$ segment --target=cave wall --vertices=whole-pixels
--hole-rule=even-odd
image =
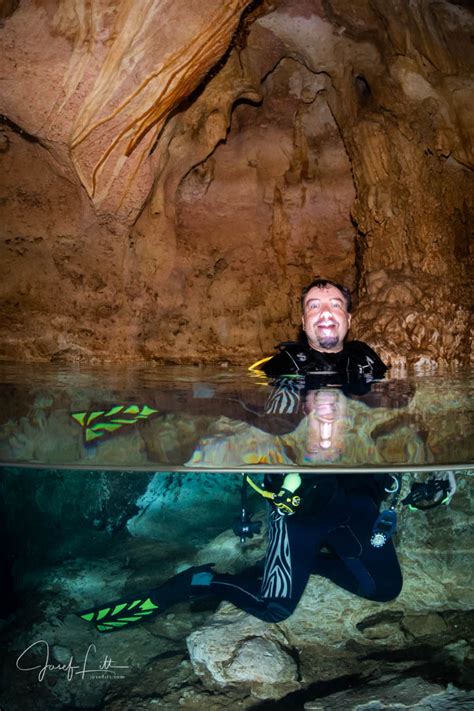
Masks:
[[[2,115],[0,150],[2,184],[0,358],[33,360],[149,360],[245,363],[272,349],[276,342],[296,336],[299,320],[298,291],[317,273],[344,281],[355,290],[357,304],[352,333],[374,345],[391,365],[455,365],[469,362],[472,205],[472,54],[469,39],[474,20],[467,3],[446,1],[282,0],[207,2],[148,0],[144,3],[70,0],[57,4],[46,1],[1,3]]]

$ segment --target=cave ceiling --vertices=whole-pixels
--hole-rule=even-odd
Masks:
[[[1,209],[0,258],[3,265],[0,358],[27,360],[222,362],[245,363],[271,351],[276,342],[296,337],[299,323],[298,298],[301,287],[318,273],[347,283],[357,296],[352,335],[370,342],[392,366],[446,366],[468,364],[471,354],[473,143],[473,11],[468,3],[443,0],[260,0],[207,0],[205,4],[189,0],[113,0],[13,1],[0,3],[1,99]]]

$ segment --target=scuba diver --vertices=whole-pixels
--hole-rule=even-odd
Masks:
[[[247,516],[244,498],[246,487],[251,486],[270,503],[266,558],[259,564],[234,575],[216,573],[211,564],[185,570],[158,587],[129,599],[117,600],[79,613],[81,618],[94,624],[101,633],[116,630],[163,612],[176,603],[203,597],[211,597],[231,602],[251,615],[268,622],[280,622],[292,614],[303,593],[310,575],[315,574],[328,578],[344,589],[368,599],[383,602],[397,597],[402,585],[402,576],[391,537],[396,529],[392,521],[380,520],[379,509],[383,497],[398,492],[399,482],[390,475],[378,474],[354,475],[294,473],[285,474],[267,474],[261,487],[245,474],[242,491],[242,515],[232,529],[243,541],[259,531],[261,525]],[[317,390],[312,376],[306,376],[307,389],[303,388],[297,396],[303,401],[308,420],[307,457],[312,464],[337,458],[343,444],[346,396],[334,384],[332,375],[321,388],[321,377],[317,381]]]
[[[258,361],[248,368],[254,374],[261,374],[274,380],[270,400],[261,407],[259,387],[245,393],[244,399],[237,393],[220,397],[199,397],[194,389],[172,389],[161,392],[158,402],[116,404],[109,408],[98,407],[94,410],[72,413],[73,419],[82,427],[85,446],[89,446],[119,431],[124,431],[141,422],[175,412],[193,413],[197,408],[200,414],[219,417],[223,415],[246,422],[274,435],[291,431],[299,421],[296,404],[306,376],[324,375],[324,382],[333,375],[335,385],[340,385],[346,394],[349,388],[351,396],[367,394],[374,381],[383,377],[387,369],[383,362],[367,344],[357,340],[345,341],[351,320],[352,301],[350,291],[333,281],[317,278],[302,291],[302,331],[298,341],[279,343],[278,352]]]
[[[264,560],[236,574],[221,574],[214,571],[212,563],[190,568],[176,575],[160,586],[129,598],[116,600],[78,612],[82,619],[93,624],[99,632],[104,633],[122,629],[167,611],[177,603],[205,598],[227,601],[262,621],[273,623],[284,621],[293,613],[303,594],[310,575],[323,576],[348,592],[372,601],[387,602],[397,597],[402,587],[402,576],[392,537],[396,529],[396,506],[400,492],[399,477],[381,474],[363,475],[334,475],[300,474],[296,473],[267,475],[262,488],[245,475],[244,481],[260,492],[270,503],[267,550]],[[454,476],[450,471],[449,480],[437,480],[416,484],[402,503],[422,510],[449,502],[455,490]],[[233,531],[243,539],[259,531],[259,522],[251,522],[244,511]],[[388,495],[392,497],[391,506],[379,513],[380,502]]]
[[[166,611],[176,603],[203,597],[229,601],[244,611],[266,622],[281,622],[293,613],[312,574],[323,576],[349,592],[373,601],[386,602],[397,597],[402,587],[402,575],[392,538],[396,528],[395,506],[400,492],[400,479],[389,474],[337,475],[294,473],[266,475],[262,487],[245,475],[244,483],[254,487],[269,503],[268,540],[265,558],[261,563],[236,574],[221,574],[213,570],[213,564],[190,568],[178,574],[160,586],[128,599],[119,599],[78,613],[81,618],[93,624],[99,632],[107,632],[124,628]],[[383,377],[387,368],[370,346],[358,341],[345,342],[351,319],[351,295],[345,287],[326,279],[316,279],[302,291],[303,337],[297,342],[280,344],[278,353],[256,362],[250,370],[278,379],[265,407],[266,420],[279,415],[294,416],[303,407],[308,420],[307,461],[313,464],[330,461],[342,447],[344,434],[344,404],[346,396],[366,393],[374,380]],[[255,527],[243,514],[240,526],[233,530],[243,538],[253,535]],[[392,505],[380,513],[381,501],[392,496]]]
[[[302,318],[302,330],[298,341],[279,343],[277,353],[259,360],[249,368],[254,371],[260,371],[270,377],[294,374],[305,375],[309,373],[337,373],[347,379],[370,381],[383,377],[388,369],[371,347],[358,340],[345,341],[351,322],[352,298],[349,289],[333,281],[317,278],[302,290],[301,300]]]
[[[393,543],[390,539],[382,546],[371,545],[370,541],[378,514],[378,503],[384,494],[383,477],[351,475],[333,476],[288,474],[268,476],[265,483],[265,492],[271,494],[267,552],[263,563],[234,575],[214,573],[212,564],[191,568],[175,576],[161,586],[127,600],[118,600],[80,612],[80,617],[93,623],[100,632],[116,630],[163,612],[176,603],[203,597],[211,597],[228,601],[250,614],[266,622],[281,622],[292,614],[303,593],[310,575],[315,574],[328,578],[341,587],[359,596],[382,602],[395,598],[402,588],[402,576]],[[302,482],[295,491],[291,491],[300,478]]]

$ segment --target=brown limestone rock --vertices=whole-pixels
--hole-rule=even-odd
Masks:
[[[316,273],[344,281],[357,292],[353,334],[375,346],[391,365],[426,367],[466,365],[472,357],[469,277],[472,271],[473,120],[471,38],[474,18],[467,4],[440,0],[388,3],[383,0],[299,0],[198,2],[67,0],[61,4],[4,2],[1,15],[2,87],[2,226],[0,256],[4,268],[0,358],[31,360],[171,360],[177,362],[248,362],[271,350],[275,342],[295,337],[299,324],[298,293]]]
[[[253,696],[264,699],[273,698],[277,699],[297,688],[297,668],[294,660],[287,650],[287,640],[283,632],[275,625],[269,625],[232,609],[230,605],[224,605],[214,619],[212,624],[194,632],[187,638],[188,649],[195,672],[213,685],[224,686],[239,684],[251,687]]]
[[[168,116],[175,107],[194,90],[210,68],[217,62],[226,50],[247,0],[212,0],[204,6],[184,0],[149,0],[139,3],[123,0],[119,5],[110,44],[92,88],[74,121],[71,140],[73,162],[85,187],[101,212],[119,209],[124,201],[130,201],[130,190],[142,184],[142,195],[137,195],[138,209],[143,205],[151,183],[143,165]]]

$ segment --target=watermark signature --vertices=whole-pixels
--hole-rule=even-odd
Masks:
[[[50,664],[50,648],[48,642],[42,639],[34,642],[25,649],[18,657],[16,661],[16,668],[23,672],[37,672],[38,681],[42,682],[49,673],[65,673],[68,683],[78,677],[83,679],[88,678],[123,678],[122,670],[129,669],[128,665],[118,665],[107,653],[97,660],[97,650],[95,644],[89,644],[82,663],[76,663],[72,654],[66,663]],[[30,665],[33,660],[37,661],[36,656],[38,652],[43,655],[40,664]]]

